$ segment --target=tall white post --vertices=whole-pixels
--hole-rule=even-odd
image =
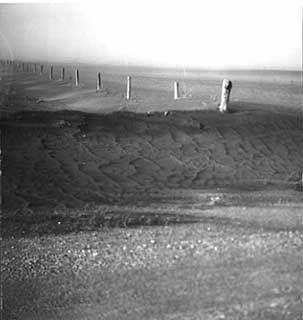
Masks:
[[[65,69],[66,68],[62,67],[61,72],[61,80],[64,81],[65,77]]]
[[[228,109],[230,94],[232,87],[232,83],[230,80],[226,79],[224,79],[222,83],[221,104],[220,102],[219,110],[222,112],[226,112],[230,111]]]
[[[77,68],[75,71],[75,86],[79,86],[79,71]]]
[[[38,72],[37,71],[37,67],[35,63],[34,65],[34,73]]]
[[[97,77],[97,91],[100,91],[102,87],[101,78],[101,74],[102,73],[98,72]]]
[[[53,66],[50,67],[49,76],[49,80],[52,80],[53,78]]]
[[[131,98],[131,76],[127,76],[127,80],[126,95],[126,100],[130,100]]]
[[[174,83],[174,98],[175,100],[179,99],[179,84],[176,80]]]

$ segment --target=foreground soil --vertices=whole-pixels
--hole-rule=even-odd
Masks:
[[[295,207],[284,204],[268,207],[233,207],[201,209],[185,209],[173,200],[162,207],[152,203],[149,207],[127,207],[111,208],[102,206],[90,211],[73,213],[80,220],[85,216],[104,216],[105,220],[124,223],[124,227],[112,228],[110,224],[106,227],[97,227],[93,224],[85,224],[86,230],[78,232],[19,237],[10,237],[3,241],[2,275],[4,300],[3,319],[194,319],[301,319],[303,312],[303,271],[302,267],[303,245],[302,205]],[[65,222],[59,216],[57,222],[58,227]],[[139,224],[145,220],[145,227]]]

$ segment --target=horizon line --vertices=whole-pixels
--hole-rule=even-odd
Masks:
[[[109,63],[109,61],[105,62],[78,60],[74,60],[68,61],[68,59],[57,60],[37,59],[29,59],[17,58],[13,59],[1,58],[2,61],[8,60],[13,61],[32,63],[45,63],[50,65],[52,64],[67,64],[72,65],[77,64],[98,65],[127,68],[130,67],[153,68],[158,69],[181,70],[189,70],[214,71],[285,71],[302,72],[302,68],[298,67],[280,67],[276,66],[268,67],[254,66],[256,67],[248,66],[247,67],[241,66],[212,67],[200,66],[187,66],[182,64],[170,65],[146,63],[138,63],[130,62],[126,64],[113,61]]]

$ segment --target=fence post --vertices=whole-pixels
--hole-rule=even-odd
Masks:
[[[174,98],[175,100],[179,99],[179,84],[176,80],[174,83]]]
[[[49,80],[53,80],[53,66],[50,67],[49,76]]]
[[[79,86],[79,71],[77,68],[75,71],[75,85],[76,87]]]
[[[126,100],[130,100],[131,98],[131,76],[127,76],[127,80],[126,95]]]
[[[38,72],[37,71],[37,67],[35,63],[34,65],[34,73]]]
[[[40,75],[44,74],[43,73],[43,65],[40,65]]]
[[[65,77],[65,69],[66,68],[62,67],[61,72],[61,80],[64,81]]]
[[[226,112],[230,111],[228,109],[230,94],[232,87],[232,83],[230,80],[226,79],[224,79],[222,83],[221,101],[219,108],[220,111],[222,112]]]
[[[97,77],[97,91],[100,91],[102,87],[101,78],[101,74],[102,73],[98,72]]]

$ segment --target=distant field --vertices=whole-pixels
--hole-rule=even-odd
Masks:
[[[220,99],[221,81],[226,77],[233,81],[232,102],[238,105],[245,103],[258,108],[279,110],[281,107],[302,113],[301,106],[302,96],[300,72],[276,71],[214,71],[184,70],[174,70],[127,67],[121,68],[109,66],[73,65],[64,65],[66,70],[65,82],[55,81],[49,82],[48,77],[49,64],[44,67],[44,74],[22,73],[6,75],[1,84],[2,90],[14,90],[19,94],[25,90],[27,95],[38,97],[40,103],[37,107],[32,104],[26,106],[27,109],[44,109],[49,107],[52,109],[70,109],[88,112],[105,112],[123,109],[139,112],[154,111],[162,111],[168,109],[188,110],[193,109],[216,109]],[[16,105],[10,97],[10,103],[2,96],[1,111],[10,111],[24,109],[26,102],[18,100]],[[133,99],[129,102],[125,102],[126,75],[132,75]],[[173,83],[176,80],[180,82],[181,96],[187,98],[173,101]],[[95,93],[97,72],[101,72],[104,90],[99,93]],[[79,68],[80,74],[80,88],[73,88],[75,67]],[[54,65],[54,79],[59,80],[62,65]],[[51,106],[43,104],[43,100],[52,102]]]

